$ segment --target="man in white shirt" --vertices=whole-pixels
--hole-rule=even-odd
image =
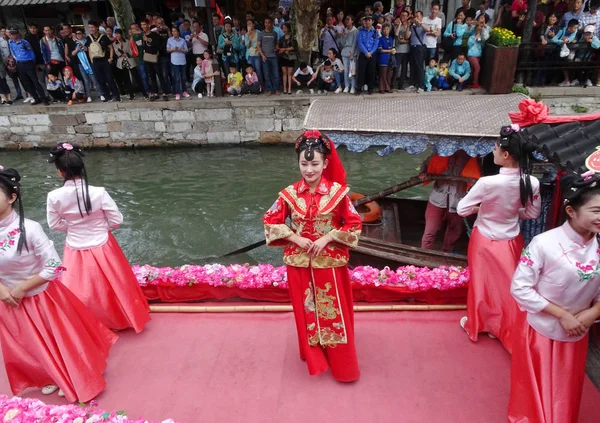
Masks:
[[[191,42],[192,49],[192,53],[194,57],[193,62],[195,63],[196,58],[200,56],[203,58],[203,55],[209,45],[209,38],[207,34],[203,30],[202,25],[199,21],[194,21],[192,34],[186,36],[186,41]]]
[[[495,11],[494,9],[490,7],[490,0],[484,0],[480,5],[475,15],[475,20],[477,20],[481,14],[485,13],[489,16],[489,20],[490,22],[494,22],[493,17],[494,19]]]
[[[425,43],[427,50],[427,55],[426,60],[427,64],[433,57],[437,60],[437,47],[438,37],[441,35],[442,21],[438,16],[440,9],[440,4],[436,1],[432,1],[431,12],[428,17],[423,18],[422,25],[426,32],[424,43]]]

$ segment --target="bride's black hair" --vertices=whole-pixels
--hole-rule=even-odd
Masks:
[[[305,131],[297,140],[295,146],[295,150],[299,158],[302,152],[304,152],[304,158],[309,161],[313,160],[315,151],[320,152],[325,158],[331,151],[331,147],[330,140],[318,131]]]
[[[19,224],[20,236],[17,245],[17,252],[20,254],[24,245],[28,252],[29,250],[26,238],[26,232],[24,222],[25,219],[21,194],[20,183],[21,177],[17,170],[12,168],[2,169],[0,171],[0,189],[9,197],[16,193],[16,202],[18,202]]]
[[[520,184],[520,200],[523,207],[525,207],[528,201],[533,201],[533,190],[530,176],[532,169],[533,158],[532,153],[538,149],[536,145],[526,140],[521,131],[511,126],[506,126],[501,128],[499,147],[510,155],[514,161],[518,163],[521,177]]]
[[[89,193],[88,178],[83,159],[84,154],[81,148],[77,144],[59,143],[51,149],[50,156],[48,160],[49,163],[54,163],[57,169],[63,173],[65,182],[69,180],[81,179],[83,186],[81,194],[81,201],[76,183],[75,186],[78,208],[81,216],[84,217],[84,210],[87,215],[91,214],[92,208]],[[83,211],[81,204],[83,202]]]

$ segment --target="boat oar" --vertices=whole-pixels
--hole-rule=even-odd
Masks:
[[[444,175],[426,175],[426,177],[422,179],[417,176],[415,176],[406,181],[376,193],[368,195],[353,202],[355,207],[390,195],[398,192],[429,181],[442,180],[456,181],[470,183],[475,183],[475,179],[456,176]],[[228,253],[219,257],[220,258],[233,256],[247,252],[262,246],[266,244],[266,240],[262,240]]]
[[[475,179],[457,176],[445,175],[431,175],[427,174],[424,178],[419,178],[418,176],[414,176],[408,180],[396,185],[373,194],[368,195],[353,202],[354,206],[359,206],[393,194],[420,184],[430,181],[443,180],[470,183],[476,182]]]
[[[264,239],[260,241],[247,246],[237,250],[231,252],[221,256],[221,257],[218,258],[227,257],[240,254],[250,251],[259,247],[266,244],[266,240]]]

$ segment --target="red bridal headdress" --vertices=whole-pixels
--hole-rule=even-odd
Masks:
[[[307,130],[296,140],[295,149],[298,154],[304,153],[306,159],[311,161],[314,156],[314,151],[318,151],[325,155],[328,161],[328,165],[323,172],[323,176],[330,181],[338,183],[346,187],[346,173],[342,163],[338,155],[334,144],[326,135],[322,134],[317,130]]]

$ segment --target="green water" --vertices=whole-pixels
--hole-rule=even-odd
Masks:
[[[261,217],[276,198],[278,191],[300,178],[292,146],[257,146],[188,149],[92,150],[87,152],[86,163],[91,184],[106,187],[124,215],[124,224],[114,233],[131,263],[170,266],[216,262],[281,263],[281,250],[263,247],[228,260],[211,258],[261,240],[263,236]],[[373,151],[354,154],[341,147],[340,154],[348,174],[348,182],[353,191],[364,193],[377,192],[417,174],[417,168],[427,155],[413,156],[399,150],[386,157],[380,157]],[[0,165],[18,168],[24,178],[23,185],[24,206],[27,217],[43,223],[49,235],[55,242],[58,250],[62,251],[65,234],[48,230],[45,218],[46,193],[62,184],[53,167],[46,162],[48,152],[43,151],[8,152],[2,151],[0,155]],[[402,192],[403,197],[426,198],[427,191],[421,187]]]

